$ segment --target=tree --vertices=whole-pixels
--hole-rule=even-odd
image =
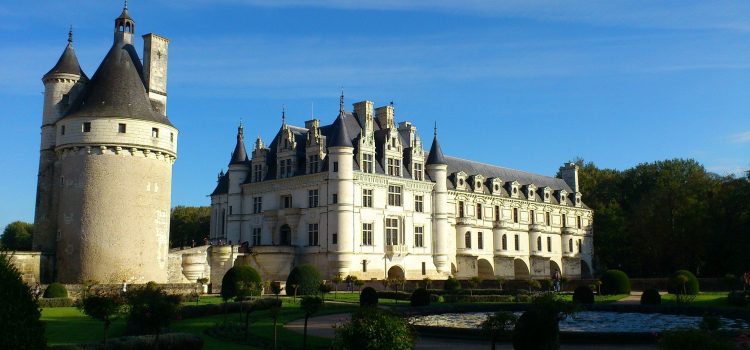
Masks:
[[[32,237],[34,229],[33,224],[20,221],[15,221],[6,226],[0,239],[1,246],[6,249],[14,251],[27,251],[32,249]]]
[[[178,315],[180,300],[179,296],[166,293],[164,290],[154,283],[149,282],[147,285],[141,288],[133,288],[126,293],[126,298],[129,309],[128,316],[128,323],[132,326],[138,327],[144,332],[148,334],[155,334],[154,345],[154,349],[158,349],[159,341],[159,337],[162,328],[169,326],[172,320]]]
[[[489,316],[481,324],[482,331],[490,338],[492,350],[496,350],[496,341],[500,338],[506,336],[513,328],[518,318],[511,312],[503,311],[499,311],[494,314]]]
[[[88,316],[102,322],[104,330],[103,341],[104,345],[103,346],[106,350],[107,334],[112,321],[122,310],[122,306],[124,302],[120,296],[116,294],[109,294],[101,292],[102,293],[89,294],[84,297],[79,307]]]
[[[6,252],[0,252],[0,290],[0,334],[0,338],[4,347],[10,349],[46,349],[46,340],[44,336],[44,325],[39,319],[41,315],[37,300],[33,297],[31,289],[22,281],[20,271],[10,262],[11,256]]]
[[[210,230],[210,221],[211,211],[209,206],[196,207],[178,206],[172,209],[170,220],[170,238],[172,247],[190,246],[193,241],[202,243],[204,238],[207,236]]]
[[[307,329],[309,317],[314,314],[318,312],[323,306],[323,301],[320,297],[304,296],[301,301],[300,307],[304,311],[305,315],[304,327],[303,342],[303,350],[306,349],[307,337]]]
[[[415,343],[415,336],[409,324],[401,318],[384,311],[377,308],[360,308],[352,317],[350,321],[335,327],[335,332],[334,349],[382,350],[405,350],[414,349]]]

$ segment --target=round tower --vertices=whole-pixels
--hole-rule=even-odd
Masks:
[[[434,242],[433,261],[438,272],[443,273],[450,273],[449,248],[448,200],[447,177],[447,164],[437,139],[437,130],[435,127],[434,137],[426,163],[426,170],[435,183],[433,190],[433,228]]]
[[[81,69],[73,48],[73,34],[72,27],[68,34],[68,43],[55,66],[42,77],[44,89],[43,118],[41,128],[40,156],[35,215],[35,233],[33,237],[33,249],[49,254],[54,254],[56,246],[55,241],[57,221],[57,205],[58,189],[55,182],[56,174],[55,163],[56,159],[55,146],[56,129],[55,124],[64,114],[83,88],[88,79]],[[45,270],[42,275],[46,275]]]
[[[340,274],[344,276],[349,274],[353,252],[354,218],[353,206],[354,202],[353,165],[353,146],[344,119],[346,115],[344,107],[344,97],[342,93],[340,101],[340,112],[334,124],[330,139],[327,140],[329,181],[331,191],[329,200],[331,211],[335,214],[330,217],[335,218],[330,231],[332,235],[329,242],[329,263],[331,275]]]
[[[155,109],[142,80],[143,68],[132,44],[133,22],[124,8],[122,15],[116,19],[114,43],[81,95],[55,124],[57,129],[55,150],[58,158],[60,195],[58,219],[57,252],[57,280],[66,283],[78,283],[91,279],[104,283],[144,283],[150,281],[161,283],[167,282],[167,270],[172,167],[177,155],[177,130],[164,115]]]

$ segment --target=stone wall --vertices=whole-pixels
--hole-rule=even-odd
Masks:
[[[18,269],[21,274],[23,282],[30,286],[40,283],[41,252],[26,252],[16,251],[10,253],[11,263]]]

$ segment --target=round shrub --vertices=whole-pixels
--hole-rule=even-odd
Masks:
[[[697,295],[699,292],[699,284],[698,280],[692,272],[685,270],[678,270],[669,278],[668,289],[669,294],[678,294]]]
[[[414,349],[415,335],[411,327],[403,318],[393,315],[386,311],[380,310],[376,308],[360,308],[356,313],[352,315],[351,320],[335,327],[335,336],[333,348],[338,349],[378,349],[401,350]]]
[[[556,313],[552,312],[543,308],[532,308],[521,315],[517,321],[512,336],[513,349],[559,349],[559,327]]]
[[[418,288],[412,292],[410,299],[411,305],[412,307],[426,306],[430,304],[430,293],[426,289],[422,288]]]
[[[451,276],[449,276],[447,280],[444,283],[444,291],[448,292],[449,293],[456,293],[461,287],[460,282],[456,279]]]
[[[594,304],[594,294],[592,290],[587,286],[578,286],[574,291],[573,298],[573,302],[579,304]]]
[[[629,294],[631,290],[631,286],[630,281],[628,277],[623,271],[617,270],[609,270],[604,273],[600,279],[602,283],[600,289],[602,295]]]
[[[371,287],[366,287],[361,291],[360,296],[360,306],[376,306],[378,303],[378,297],[377,293],[375,289]]]
[[[66,287],[62,284],[58,283],[53,283],[48,286],[43,295],[44,298],[68,298],[68,293]]]
[[[319,291],[319,287],[322,282],[319,272],[312,265],[304,264],[293,268],[288,277],[286,283],[286,294],[289,296],[298,295],[316,295]]]
[[[661,297],[658,290],[654,288],[650,288],[645,290],[644,291],[642,295],[641,294],[640,304],[643,305],[657,305],[661,304]]]
[[[221,294],[222,298],[226,300],[235,297],[245,295],[259,295],[262,287],[262,279],[258,272],[250,266],[234,266],[228,270],[222,279]]]
[[[44,325],[39,319],[41,315],[38,305],[30,289],[22,280],[21,275],[15,266],[10,261],[9,255],[4,252],[0,252],[0,310],[2,311],[0,319],[0,339],[2,339],[2,347],[9,349],[42,349],[46,348]]]

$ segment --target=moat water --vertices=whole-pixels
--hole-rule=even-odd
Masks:
[[[591,332],[595,333],[618,332],[660,332],[672,329],[683,329],[698,328],[702,317],[653,313],[633,313],[594,311],[582,311],[568,317],[559,323],[560,330],[566,332]],[[411,317],[410,322],[415,325],[470,329],[475,328],[480,328],[480,324],[492,313],[480,312],[472,313],[451,313]],[[732,319],[721,317],[721,329],[745,329],[750,328],[750,323],[740,319]],[[516,313],[517,317],[522,313]]]

